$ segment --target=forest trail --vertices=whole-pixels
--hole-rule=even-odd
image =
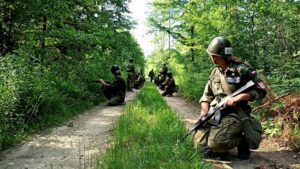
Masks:
[[[107,140],[113,128],[115,122],[121,114],[124,106],[118,106],[110,107],[102,105],[99,105],[77,116],[66,125],[52,129],[53,131],[38,135],[26,142],[16,148],[12,148],[0,153],[0,168],[3,169],[68,169],[95,168],[96,161],[99,153],[105,151]],[[134,96],[137,92],[128,92],[126,98],[126,102],[133,100]]]
[[[292,152],[289,148],[281,146],[278,143],[271,139],[264,139],[261,144],[259,149],[251,152],[251,156],[249,160],[245,160],[243,161],[235,158],[237,152],[235,149],[231,151],[226,159],[222,159],[206,160],[212,162],[214,169],[300,169],[300,153],[296,153]],[[183,119],[189,129],[194,123],[198,117],[198,113],[200,108],[199,106],[186,100],[181,97],[175,95],[174,97],[164,97],[170,107],[177,112],[179,116]]]

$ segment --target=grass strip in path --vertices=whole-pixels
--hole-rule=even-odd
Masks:
[[[146,83],[142,90],[139,92],[132,104],[127,104],[125,108],[125,112],[120,118],[113,132],[113,135],[109,147],[110,147],[98,162],[98,168],[105,169],[185,169],[200,169],[209,168],[207,163],[203,162],[198,151],[194,149],[190,138],[179,142],[186,132],[185,125],[174,112],[173,113],[152,83]]]

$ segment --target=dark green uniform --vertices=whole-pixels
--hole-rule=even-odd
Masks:
[[[122,75],[115,75],[115,79],[112,83],[108,85],[103,87],[103,91],[106,98],[109,99],[108,105],[112,105],[111,106],[115,105],[119,105],[124,103],[126,92],[126,84],[125,80],[120,76]]]
[[[162,84],[166,81],[167,71],[168,73],[168,67],[164,64],[160,72],[159,79],[159,88],[163,90]]]
[[[205,87],[204,93],[199,102],[208,102],[212,107],[216,105],[221,99],[237,90],[237,89],[246,84],[249,80],[253,80],[255,82],[255,86],[246,91],[248,93],[251,95],[253,100],[264,97],[266,93],[264,85],[260,78],[256,75],[256,71],[249,64],[245,63],[240,63],[232,62],[224,73],[220,67],[214,68]],[[226,152],[235,147],[241,142],[241,138],[244,130],[239,111],[245,113],[250,116],[251,108],[246,100],[238,103],[232,107],[228,107],[222,110],[222,118],[218,126],[207,125],[203,128],[197,131],[194,141],[195,145],[201,145],[210,149],[216,152]]]
[[[174,81],[173,77],[168,77],[166,81],[161,85],[164,86],[164,93],[163,91],[162,96],[168,96],[166,95],[172,96],[173,93],[176,92],[176,88],[175,79]]]
[[[149,72],[149,74],[148,75],[150,79],[150,82],[153,82],[155,75],[153,69]]]
[[[135,88],[138,89],[139,89],[144,85],[145,81],[144,75],[142,73],[138,73],[138,75],[135,82]]]
[[[129,63],[127,66],[127,70],[128,74],[127,83],[128,90],[131,91],[134,86],[135,82],[135,75],[136,77],[135,72],[135,67],[133,63]]]

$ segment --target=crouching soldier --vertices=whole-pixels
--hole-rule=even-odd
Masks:
[[[115,80],[111,83],[108,82],[101,79],[99,81],[102,85],[103,92],[105,97],[109,100],[108,103],[109,107],[110,106],[122,105],[124,103],[126,92],[126,84],[125,80],[121,77],[120,68],[118,65],[115,65],[111,67],[111,73],[115,76]]]
[[[210,107],[214,107],[218,103],[225,97],[236,91],[251,80],[256,84],[244,92],[231,98],[224,104],[225,108],[221,110],[221,116],[216,124],[207,124],[198,130],[195,136],[195,144],[200,145],[203,149],[203,155],[208,158],[217,156],[236,147],[238,152],[237,157],[242,160],[249,159],[251,153],[250,149],[257,149],[260,143],[262,130],[259,121],[250,115],[251,109],[248,102],[256,99],[263,98],[266,94],[264,83],[258,77],[254,68],[240,59],[232,55],[232,48],[230,43],[225,37],[217,37],[211,41],[211,42],[207,49],[207,52],[211,60],[216,66],[213,70],[205,87],[202,98],[199,100],[201,108],[199,115],[199,119],[205,119]],[[255,124],[255,132],[249,133],[253,127]]]
[[[172,96],[174,92],[177,92],[177,86],[176,88],[175,80],[173,78],[172,72],[168,72],[167,75],[167,80],[162,84],[164,87],[164,93],[163,91],[162,96]]]
[[[143,71],[140,72],[140,74],[139,72],[135,81],[135,89],[139,89],[143,86],[145,82],[145,78],[143,74]]]
[[[165,85],[164,87],[163,84],[166,80],[166,76],[168,71],[168,67],[167,67],[166,63],[163,63],[163,66],[159,74],[159,88],[162,90],[164,90]]]

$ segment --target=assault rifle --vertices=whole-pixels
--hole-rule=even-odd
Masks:
[[[215,106],[210,108],[206,116],[203,120],[201,119],[198,120],[194,125],[187,133],[184,137],[185,138],[194,131],[205,125],[207,121],[209,121],[214,115],[215,121],[219,122],[221,118],[221,110],[223,110],[226,106],[223,105],[228,101],[228,100],[237,95],[243,92],[253,86],[254,86],[255,83],[251,80],[250,80],[243,86],[233,93],[229,95],[224,98]]]
[[[101,80],[93,80],[90,82],[98,83],[102,83]],[[111,84],[111,82],[106,80],[103,80],[103,82],[105,82],[107,84]]]

